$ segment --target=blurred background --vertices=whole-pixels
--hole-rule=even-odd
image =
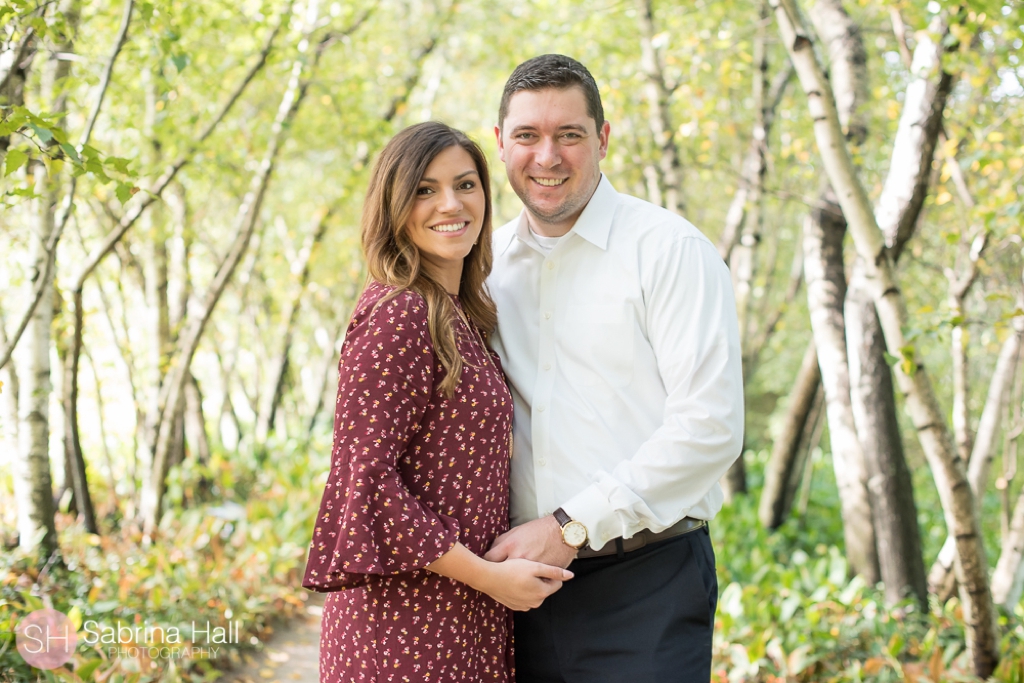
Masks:
[[[83,619],[165,622],[242,619],[246,647],[304,604],[298,581],[329,461],[338,354],[352,307],[364,284],[358,224],[369,168],[385,141],[408,124],[436,118],[464,130],[482,144],[492,163],[496,226],[521,210],[497,157],[493,131],[503,82],[518,62],[555,51],[586,63],[600,85],[612,140],[602,168],[617,189],[681,213],[715,242],[733,274],[744,346],[747,417],[745,453],[723,482],[729,501],[712,528],[720,558],[715,677],[719,681],[1023,680],[1024,507],[1017,467],[1024,395],[1021,195],[1024,190],[1024,7],[1008,0],[935,1],[731,0],[488,3],[477,0],[271,1],[1,0],[0,22],[0,680],[214,680],[231,661],[112,659],[84,646],[60,674],[30,669],[16,654],[11,631],[22,614],[47,605]],[[836,101],[841,129],[838,144],[819,146],[824,125],[807,90]],[[824,158],[849,158],[853,181],[832,187]],[[879,322],[873,300],[883,289],[906,318]],[[848,197],[859,193],[869,210],[847,225]],[[781,40],[790,21],[810,40]],[[812,85],[809,63],[824,70],[824,88]],[[878,286],[877,268],[893,273],[891,286]]]

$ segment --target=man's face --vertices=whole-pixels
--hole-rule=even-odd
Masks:
[[[541,234],[559,236],[569,231],[589,201],[600,179],[599,162],[606,156],[610,127],[606,121],[598,132],[595,120],[588,115],[583,91],[576,86],[564,89],[523,90],[512,96],[503,126],[495,129],[501,158],[505,164],[509,182],[528,210],[534,229]]]

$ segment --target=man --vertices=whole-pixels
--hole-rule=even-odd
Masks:
[[[582,64],[562,55],[543,55],[519,65],[506,83],[495,131],[509,181],[525,206],[520,217],[494,232],[494,268],[488,283],[500,315],[494,342],[510,381],[515,402],[515,448],[512,463],[512,529],[496,540],[486,559],[522,557],[570,568],[576,575],[538,609],[515,614],[517,676],[520,683],[683,682],[709,681],[717,584],[707,524],[722,506],[718,481],[741,451],[743,419],[740,349],[730,275],[711,242],[686,220],[654,205],[616,192],[599,168],[608,148],[610,130],[593,77]]]

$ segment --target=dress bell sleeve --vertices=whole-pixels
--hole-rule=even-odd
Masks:
[[[371,285],[363,296],[347,332],[341,358],[331,468],[314,528],[303,586],[318,592],[327,592],[365,583],[366,575],[391,575],[423,568],[449,551],[459,539],[460,524],[456,519],[436,512],[410,492],[396,466],[419,428],[435,387],[435,356],[427,326],[427,307],[420,295],[406,291],[380,305],[375,305],[386,290],[379,285]]]

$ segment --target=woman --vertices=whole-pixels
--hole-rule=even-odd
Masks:
[[[566,570],[523,560],[490,563],[480,558],[508,525],[508,464],[510,456],[512,401],[496,356],[485,344],[496,323],[495,307],[483,284],[492,264],[489,177],[483,153],[465,134],[433,121],[413,126],[399,133],[383,150],[372,173],[362,218],[363,246],[371,279],[353,313],[342,350],[331,469],[313,534],[303,586],[329,594],[323,612],[320,669],[321,682],[420,681],[509,681],[512,677],[509,609],[534,608],[573,575]]]

